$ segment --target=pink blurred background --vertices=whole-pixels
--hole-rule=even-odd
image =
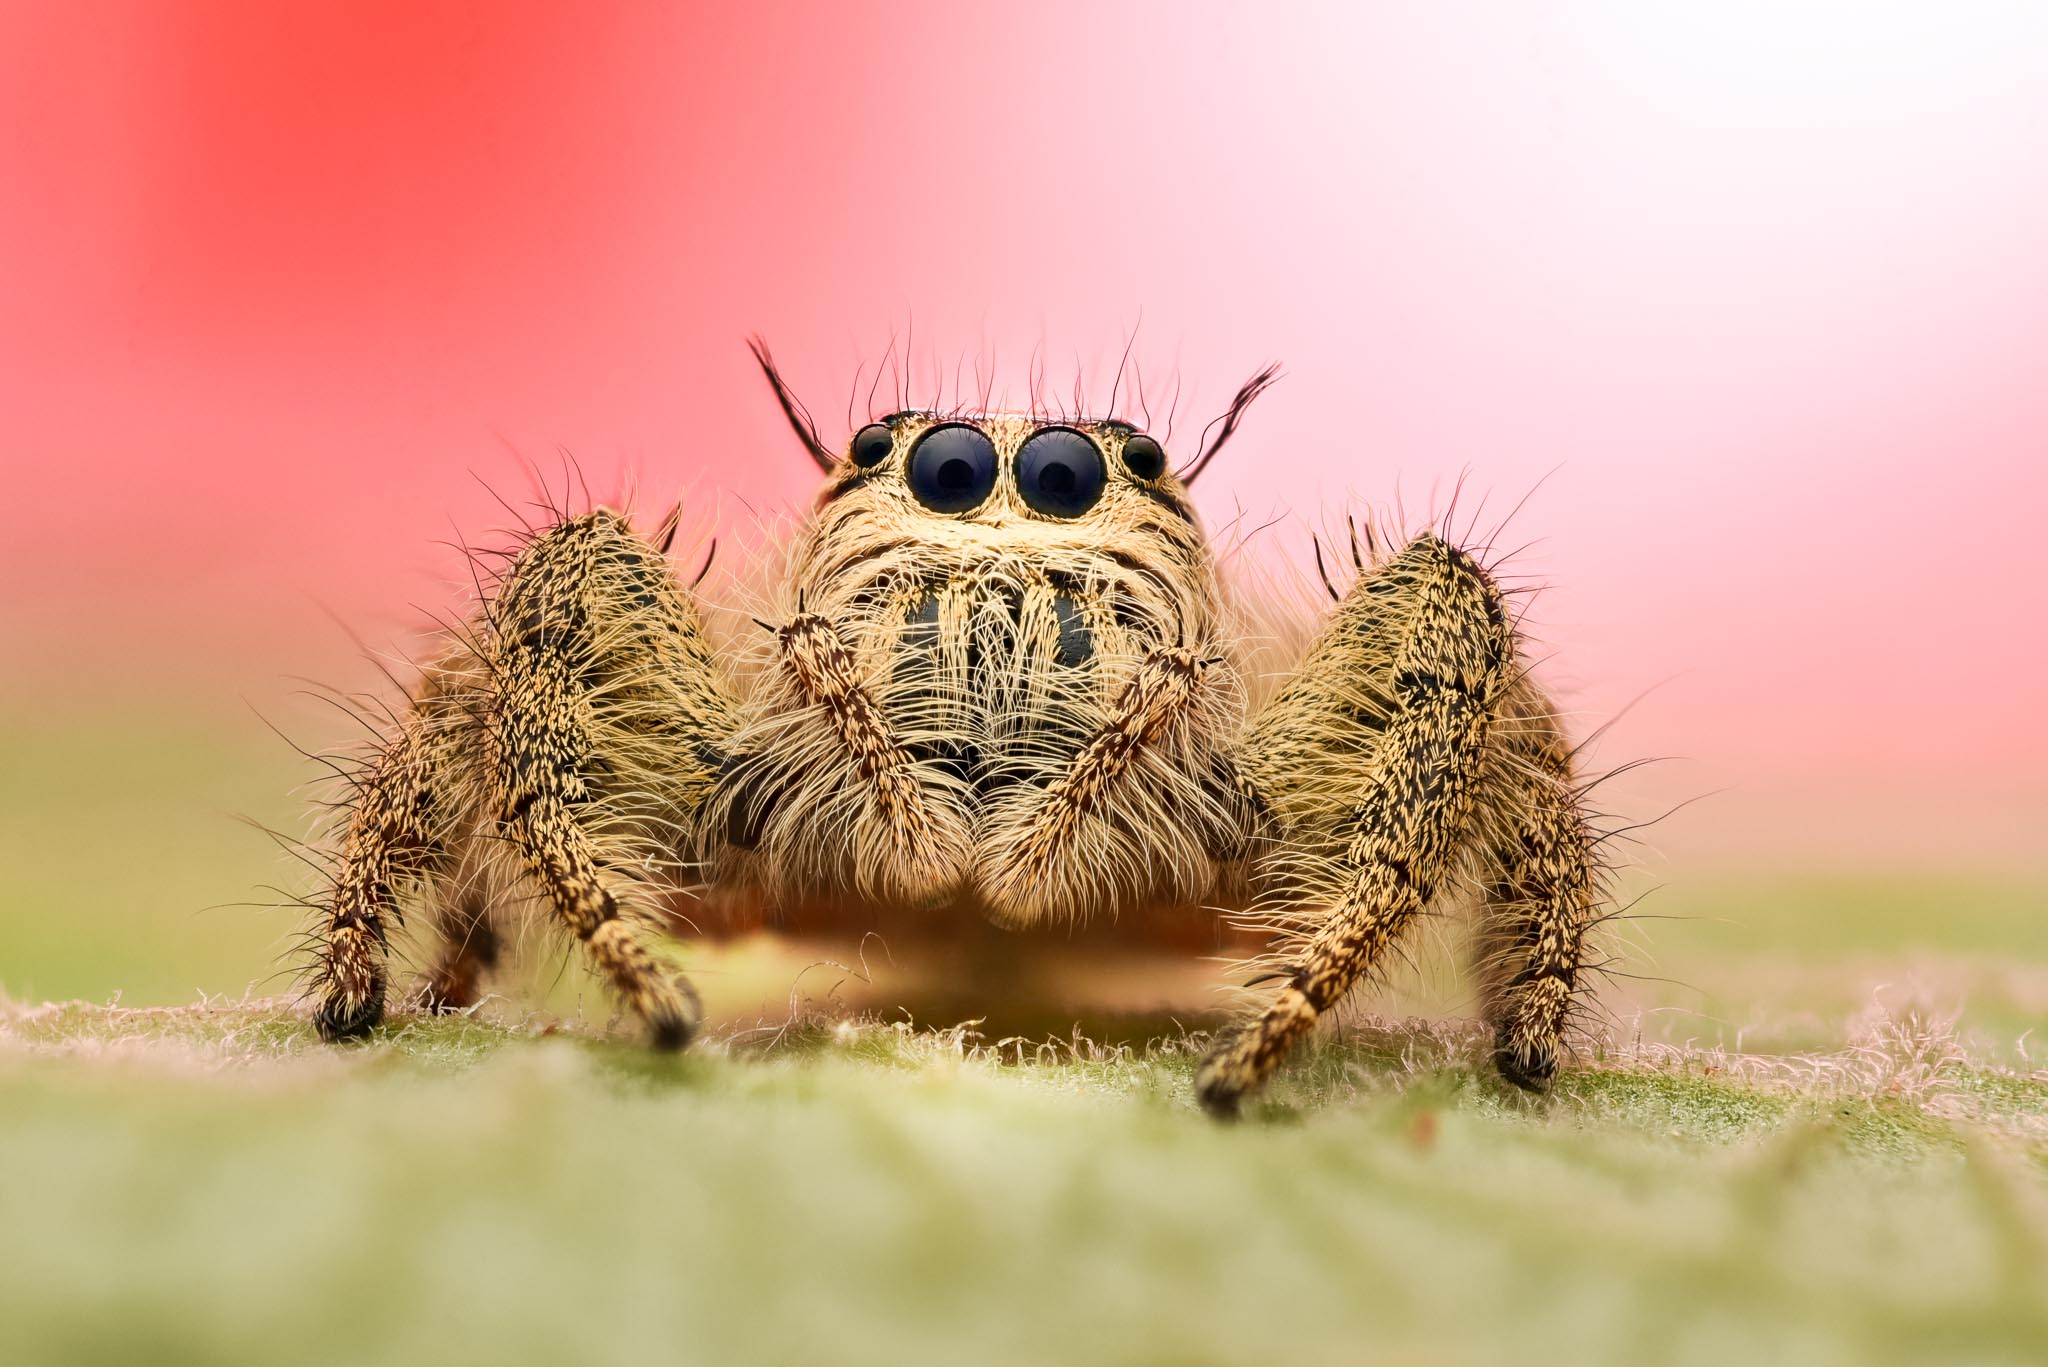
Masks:
[[[241,701],[290,712],[291,675],[358,678],[353,631],[389,642],[449,602],[460,561],[443,543],[506,521],[476,477],[517,495],[566,448],[601,496],[636,481],[648,507],[681,493],[728,527],[804,500],[812,480],[741,345],[758,328],[838,442],[854,377],[910,327],[921,375],[988,354],[1014,391],[1039,346],[1055,383],[1108,377],[1129,334],[1155,397],[1179,374],[1184,434],[1269,358],[1288,372],[1199,491],[1210,522],[1296,514],[1261,541],[1282,555],[1347,499],[1442,506],[1460,474],[1496,515],[1542,484],[1514,521],[1556,681],[1591,726],[1652,689],[1607,737],[1603,758],[1682,757],[1629,778],[1620,799],[1639,813],[1715,790],[1654,832],[1667,860],[1879,867],[1975,862],[2028,867],[2048,812],[2036,521],[2048,474],[2048,8],[1988,6],[958,6],[269,4],[11,3],[0,14],[0,422],[10,516],[0,546],[6,695],[16,716],[214,713],[255,732]]]

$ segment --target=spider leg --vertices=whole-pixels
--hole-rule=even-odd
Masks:
[[[1593,850],[1594,838],[1573,777],[1571,753],[1549,704],[1526,682],[1515,690],[1498,729],[1488,825],[1493,846],[1475,940],[1483,1015],[1495,1032],[1495,1063],[1504,1078],[1528,1090],[1543,1090],[1554,1072],[1602,890]]]
[[[537,885],[554,921],[582,943],[587,958],[664,1047],[686,1043],[701,1016],[693,990],[654,953],[654,899],[675,886],[674,871],[694,845],[697,812],[717,777],[735,718],[693,604],[677,585],[663,556],[609,511],[564,520],[531,540],[516,557],[460,650],[428,672],[426,688],[394,738],[376,758],[350,811],[314,984],[322,996],[315,1018],[328,1038],[365,1033],[383,1013],[388,926],[397,923],[401,892],[426,891],[448,944],[418,993],[421,1005],[444,1010],[473,1001],[499,947],[490,899],[509,881]]]
[[[716,780],[720,743],[734,723],[694,611],[659,554],[613,514],[601,511],[565,522],[534,541],[516,562],[489,614],[496,699],[488,718],[501,826],[546,894],[558,921],[580,941],[589,960],[647,1026],[657,1047],[681,1047],[694,1033],[702,1014],[694,991],[681,975],[664,967],[650,945],[657,932],[647,912],[648,888],[626,901],[632,870],[689,838],[693,814]]]
[[[1104,870],[1112,883],[1136,885],[1144,878],[1143,853],[1120,834],[1124,826],[1175,833],[1186,846],[1153,871],[1182,879],[1175,893],[1190,901],[1208,891],[1207,874],[1218,850],[1229,850],[1244,825],[1230,777],[1207,764],[1196,773],[1192,756],[1207,754],[1206,748],[1192,743],[1222,729],[1208,676],[1216,661],[1184,646],[1155,646],[1148,652],[1104,719],[1047,786],[1018,785],[1018,802],[992,822],[981,843],[979,891],[991,914],[1003,924],[1024,925],[1084,916],[1105,893]]]
[[[331,1041],[362,1036],[384,1018],[391,931],[402,919],[394,889],[437,872],[446,862],[446,848],[436,836],[432,699],[422,698],[405,718],[397,735],[359,774],[347,816],[331,892],[321,908],[320,941],[309,983],[319,996],[314,1021],[320,1036]]]
[[[1250,732],[1244,761],[1278,819],[1278,839],[1255,874],[1276,900],[1312,915],[1281,972],[1286,982],[1260,1014],[1221,1040],[1197,1071],[1197,1097],[1212,1114],[1233,1115],[1241,1097],[1267,1080],[1291,1047],[1366,974],[1455,872],[1485,774],[1488,736],[1507,683],[1515,644],[1497,588],[1471,555],[1425,534],[1370,576],[1362,576],[1340,602],[1300,672],[1266,707]]]
[[[935,770],[920,761],[886,713],[854,652],[830,618],[802,609],[775,631],[778,655],[767,714],[734,742],[742,752],[715,796],[706,824],[712,833],[724,829],[727,845],[743,850],[766,848],[785,878],[799,885],[842,881],[864,898],[913,906],[931,903],[954,886],[969,845],[961,810],[927,785]]]

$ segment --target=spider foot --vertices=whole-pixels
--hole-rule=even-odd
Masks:
[[[1219,1039],[1196,1073],[1195,1090],[1198,1103],[1213,1117],[1224,1120],[1237,1118],[1243,1097],[1261,1086],[1273,1073],[1295,1042],[1317,1022],[1318,1010],[1298,987],[1291,985],[1282,991],[1259,1017]]]
[[[314,1016],[314,1023],[319,1036],[328,1043],[364,1038],[381,1022],[385,1013],[384,995],[381,982],[364,993],[331,992],[321,1003]]]
[[[666,1000],[642,1008],[648,1024],[651,1047],[660,1052],[675,1052],[686,1048],[698,1034],[703,1018],[702,1001],[694,988],[682,974],[672,974],[666,981]]]
[[[660,1051],[681,1050],[695,1037],[704,1015],[700,997],[684,975],[663,963],[650,948],[642,929],[625,919],[614,917],[601,922],[586,938],[586,947],[593,961],[610,980],[625,1005],[646,1024],[651,1046]]]
[[[1220,1069],[1214,1066],[1215,1054],[1199,1070],[1195,1082],[1195,1096],[1201,1108],[1214,1119],[1228,1122],[1240,1118],[1242,1097],[1247,1089],[1238,1079],[1228,1076]]]
[[[1531,1040],[1512,1026],[1504,1025],[1497,1033],[1493,1058],[1497,1070],[1503,1079],[1521,1090],[1540,1094],[1548,1091],[1556,1071],[1557,1053],[1554,1045]]]

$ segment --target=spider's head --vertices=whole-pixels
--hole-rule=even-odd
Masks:
[[[1138,641],[1173,639],[1209,620],[1214,561],[1185,489],[1158,440],[1116,419],[1053,420],[1022,414],[905,411],[861,427],[832,465],[789,576],[799,595],[843,622],[873,616],[884,639],[893,637],[906,611],[919,621],[942,610],[932,586],[949,584],[966,597],[955,607],[973,621],[969,654],[1005,655],[1022,634],[1065,621],[1077,660],[1109,644],[1107,620],[1119,620],[1117,647],[1139,653]],[[1050,595],[1035,612],[1025,608],[1033,593]]]
[[[1025,626],[1027,598],[1045,591],[1067,606],[1047,610],[1089,617],[1106,631],[1113,620],[1136,641],[1180,640],[1203,629],[1213,609],[1215,558],[1188,496],[1188,485],[1233,432],[1244,409],[1274,378],[1264,370],[1241,389],[1227,414],[1212,423],[1195,457],[1176,469],[1161,441],[1120,417],[1052,418],[1042,413],[905,410],[862,425],[835,456],[819,440],[814,426],[756,342],[756,354],[793,428],[826,476],[814,515],[789,567],[792,597],[839,615],[870,613],[893,632],[902,614],[932,611],[931,585],[971,586],[977,614]]]

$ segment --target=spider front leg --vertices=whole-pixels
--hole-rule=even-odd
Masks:
[[[611,512],[601,511],[564,522],[535,537],[516,557],[460,653],[429,671],[427,688],[396,736],[374,761],[351,809],[315,980],[321,998],[315,1020],[329,1039],[363,1034],[381,1018],[385,988],[384,954],[404,893],[421,892],[438,906],[450,946],[421,992],[425,1005],[452,1005],[472,996],[495,955],[496,928],[475,871],[499,865],[497,882],[526,880],[662,1047],[687,1043],[700,1016],[694,992],[653,951],[652,897],[694,842],[696,812],[714,783],[735,719],[693,605],[674,582],[664,557]]]
[[[1488,743],[1513,665],[1514,641],[1497,588],[1471,556],[1430,534],[1351,586],[1295,678],[1266,706],[1249,734],[1244,763],[1277,818],[1273,845],[1254,870],[1265,900],[1296,928],[1283,986],[1261,1014],[1223,1039],[1199,1067],[1195,1088],[1203,1106],[1216,1115],[1234,1115],[1242,1096],[1262,1085],[1297,1041],[1367,974],[1452,875],[1463,852],[1488,763]]]
[[[962,801],[963,785],[914,750],[878,692],[887,680],[856,649],[858,634],[800,603],[796,614],[779,626],[763,622],[775,638],[776,659],[754,701],[751,717],[731,741],[733,756],[705,814],[704,828],[720,859],[717,878],[727,883],[759,879],[774,897],[800,896],[819,887],[835,887],[864,900],[911,907],[935,904],[955,886],[970,849]]]
[[[1076,922],[1114,897],[1118,881],[1146,861],[1168,897],[1194,902],[1209,890],[1211,862],[1237,853],[1244,823],[1229,777],[1210,759],[1213,737],[1225,729],[1230,699],[1217,696],[1212,674],[1220,658],[1183,646],[1156,645],[1149,649],[1097,728],[1046,786],[1017,785],[998,808],[981,843],[978,890],[991,915],[1002,925]],[[1136,844],[1127,832],[1140,828],[1172,844],[1148,852]]]

